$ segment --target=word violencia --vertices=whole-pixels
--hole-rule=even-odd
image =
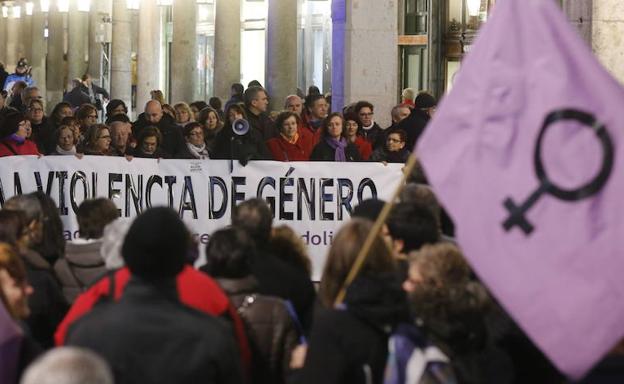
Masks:
[[[372,179],[366,178],[356,181],[347,178],[277,177],[268,176],[261,178],[257,185],[249,185],[246,176],[233,176],[226,178],[218,176],[197,177],[166,175],[134,175],[126,173],[112,173],[53,171],[45,173],[34,171],[31,175],[25,176],[19,172],[13,172],[12,191],[5,190],[6,181],[0,179],[0,206],[3,206],[8,197],[37,190],[45,193],[56,201],[61,216],[75,213],[83,200],[98,197],[106,197],[117,203],[121,217],[131,217],[150,207],[165,205],[177,211],[181,218],[199,219],[200,215],[211,220],[222,219],[239,203],[254,196],[267,200],[276,219],[288,221],[299,220],[341,221],[361,201],[371,198],[377,198],[377,187]],[[34,188],[23,188],[22,185],[34,185]],[[206,212],[200,212],[200,207],[207,207]],[[107,178],[102,184],[101,177]]]

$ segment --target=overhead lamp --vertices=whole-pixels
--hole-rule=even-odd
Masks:
[[[469,16],[479,16],[479,14],[481,6],[481,0],[467,0],[467,2],[468,12]]]
[[[25,11],[26,15],[30,16],[33,14],[34,8],[34,3],[31,1],[27,1],[25,4]]]
[[[68,13],[69,11],[69,0],[57,0],[57,5],[58,11],[64,13]]]
[[[4,5],[2,5],[2,17],[4,18],[8,18],[9,14],[9,11],[8,6]]]
[[[50,0],[40,0],[40,7],[42,12],[49,12],[50,4]]]
[[[159,6],[171,6],[173,4],[173,0],[158,0],[157,2]]]
[[[90,5],[91,1],[89,0],[77,0],[77,10],[83,12],[89,12],[90,10]]]
[[[129,10],[139,10],[140,8],[140,0],[126,0],[127,8]]]
[[[21,6],[15,5],[13,5],[11,11],[11,18],[17,19],[21,17]]]

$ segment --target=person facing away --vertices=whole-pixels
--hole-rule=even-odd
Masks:
[[[163,207],[147,209],[135,219],[127,233],[122,250],[123,258],[131,273],[131,277],[120,300],[116,303],[103,303],[76,321],[69,331],[68,344],[88,348],[100,354],[111,366],[117,383],[242,383],[242,371],[231,330],[224,322],[181,304],[176,288],[176,275],[183,270],[189,248],[190,236],[183,222],[173,210]]]
[[[241,228],[229,227],[214,232],[206,247],[206,264],[200,268],[216,280],[228,295],[241,316],[245,324],[252,352],[252,383],[284,383],[289,370],[291,354],[298,341],[299,335],[285,301],[277,297],[264,295],[258,292],[258,283],[251,273],[250,261],[253,256],[255,246],[252,239]]]

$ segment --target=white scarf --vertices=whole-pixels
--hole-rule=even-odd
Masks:
[[[195,158],[200,159],[209,159],[209,154],[207,149],[205,143],[200,146],[196,146],[192,144],[187,142],[187,146],[190,152]]]
[[[74,146],[69,150],[65,150],[60,147],[57,144],[55,152],[59,155],[76,155],[76,147]]]
[[[375,123],[374,120],[371,125],[367,127],[368,126],[362,126],[362,129],[365,130],[369,130],[373,128]]]

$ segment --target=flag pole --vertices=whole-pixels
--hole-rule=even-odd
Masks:
[[[393,206],[395,201],[404,187],[409,176],[417,163],[417,158],[416,153],[412,152],[403,170],[403,175],[400,183],[390,199],[384,205],[356,258],[334,302],[334,307],[339,306],[344,300],[347,288],[352,283],[359,273],[367,257],[375,239],[380,232],[382,227],[386,220]]]

